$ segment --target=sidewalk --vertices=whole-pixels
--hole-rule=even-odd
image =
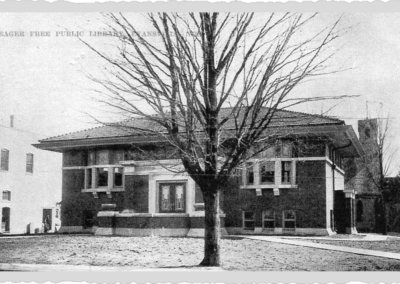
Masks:
[[[350,253],[369,256],[382,257],[392,259],[400,260],[400,253],[394,253],[379,251],[363,249],[354,248],[341,246],[330,245],[310,242],[297,240],[287,239],[282,238],[278,237],[264,236],[242,236],[242,237],[256,240],[272,242],[292,245],[308,247],[320,249]],[[387,237],[383,236],[375,235],[377,236],[371,236],[369,240],[376,238],[373,240],[382,240],[384,239],[379,237]]]
[[[223,269],[219,267],[184,266],[180,267],[163,267],[149,268],[126,266],[113,267],[109,266],[98,266],[76,265],[69,265],[47,264],[34,264],[12,263],[0,263],[0,271],[14,271],[37,272],[45,272],[56,271],[69,272],[67,271],[76,272],[89,272],[93,271],[112,272],[139,272],[143,271],[152,272],[171,271],[175,272],[184,271],[202,271],[223,271]]]
[[[374,234],[360,234],[354,236],[359,236],[361,237],[347,238],[343,238],[323,237],[313,237],[293,236],[284,236],[278,238],[289,239],[312,240],[318,240],[339,241],[385,241],[389,238],[398,238],[400,237],[393,236]]]

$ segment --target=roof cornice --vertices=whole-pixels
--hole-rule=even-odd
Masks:
[[[338,124],[330,125],[307,126],[303,126],[268,129],[265,133],[266,136],[270,136],[278,138],[303,137],[325,137],[332,140],[339,147],[347,146],[351,141],[351,144],[348,148],[340,150],[347,156],[364,156],[364,151],[352,127],[348,125]],[[33,144],[36,148],[58,152],[62,152],[75,149],[86,148],[110,146],[115,146],[141,144],[166,143],[167,139],[159,135],[136,135],[132,136],[115,137],[101,138],[92,138],[68,140],[48,141],[42,141],[37,144]],[[227,138],[229,136],[228,131],[224,132]]]

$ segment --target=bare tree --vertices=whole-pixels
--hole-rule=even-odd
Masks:
[[[381,217],[378,223],[380,223],[382,234],[386,235],[388,222],[387,206],[388,198],[386,187],[386,179],[390,174],[390,172],[395,150],[390,143],[390,120],[389,116],[385,117],[382,113],[375,119],[373,119],[374,123],[370,126],[377,129],[372,129],[376,134],[376,140],[371,141],[372,147],[366,146],[369,148],[364,158],[364,163],[369,173],[368,177],[378,190],[381,195],[379,202],[381,214]]]
[[[176,149],[186,171],[202,190],[205,206],[205,253],[201,266],[220,266],[220,212],[219,197],[221,189],[235,168],[243,164],[246,159],[264,150],[270,137],[269,126],[277,110],[312,101],[327,99],[327,97],[289,97],[290,92],[300,83],[316,76],[333,73],[326,64],[336,51],[331,44],[345,31],[337,28],[339,20],[329,27],[321,29],[310,36],[303,35],[317,15],[285,14],[229,14],[208,13],[170,14],[147,14],[147,19],[157,33],[158,37],[147,37],[135,27],[134,23],[123,14],[108,14],[106,23],[116,38],[118,53],[108,54],[87,42],[83,42],[108,63],[106,79],[91,77],[106,89],[100,92],[105,96],[99,101],[130,117],[139,117],[151,122],[154,127],[133,126],[133,130],[160,137]]]

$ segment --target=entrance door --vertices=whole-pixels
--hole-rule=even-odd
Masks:
[[[342,191],[335,191],[334,194],[334,210],[333,219],[335,223],[334,224],[334,228],[336,229],[337,233],[346,233],[347,218],[345,193]]]
[[[51,230],[52,230],[52,209],[43,209],[43,217],[42,222],[44,225],[44,231],[45,233]]]
[[[2,209],[1,229],[1,232],[9,232],[10,230],[10,208],[6,207],[5,207],[3,208]]]
[[[185,213],[185,183],[161,183],[159,187],[159,212],[164,213]]]

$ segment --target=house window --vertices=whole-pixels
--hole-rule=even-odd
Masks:
[[[1,161],[0,170],[4,171],[8,171],[9,169],[9,150],[5,149],[2,149],[1,152]]]
[[[95,161],[96,165],[105,165],[109,164],[109,151],[107,150],[99,150],[95,152]]]
[[[108,185],[108,168],[96,168],[97,183],[97,187],[107,187]]]
[[[274,177],[275,175],[275,162],[266,162],[260,165],[260,183],[274,183],[275,179]]]
[[[10,230],[10,208],[6,207],[4,207],[2,208],[1,223],[1,227],[0,231],[3,232],[9,232]]]
[[[291,181],[291,170],[292,162],[284,161],[282,163],[282,183],[290,183]]]
[[[176,185],[175,188],[175,211],[184,211],[184,189],[183,185]]]
[[[26,172],[29,173],[33,173],[33,164],[34,158],[33,154],[29,153],[26,156]]]
[[[162,213],[185,213],[185,185],[182,183],[162,183],[159,187],[159,211]]]
[[[282,147],[282,157],[292,157],[292,148],[290,144],[283,144]]]
[[[356,210],[356,222],[362,222],[363,220],[363,204],[361,200],[359,200],[357,201]]]
[[[295,161],[288,159],[284,159],[284,161],[279,159],[271,161],[271,160],[256,162],[246,163],[245,167],[242,171],[242,175],[240,178],[241,183],[240,186],[242,187],[251,188],[255,187],[264,188],[272,188],[274,184],[278,187],[284,185],[281,187],[290,187],[295,186],[296,178],[294,174],[295,170]]]
[[[114,187],[121,187],[123,183],[123,168],[117,167],[115,168],[113,168],[114,176]]]
[[[114,158],[113,164],[120,164],[121,161],[125,161],[124,160],[125,153],[122,151],[114,151],[113,156],[113,160]]]
[[[108,188],[110,189],[123,186],[123,167],[116,167],[110,166],[112,167],[89,167],[85,169],[85,174],[84,189],[103,188]]]
[[[88,189],[93,187],[92,177],[93,169],[91,168],[87,168],[85,171],[85,189]]]
[[[275,158],[276,153],[275,151],[275,147],[271,147],[269,148],[268,148],[264,151],[261,153],[261,158],[267,159],[271,158]]]
[[[4,192],[3,190],[2,199],[2,200],[11,201],[11,192],[7,190],[5,190]]]
[[[333,163],[334,161],[334,156],[335,152],[333,147],[331,145],[329,148],[329,158]]]
[[[96,164],[95,160],[96,162],[95,155],[95,151],[89,151],[88,158],[88,165],[94,165]]]
[[[285,157],[289,158],[292,157],[292,148],[291,144],[285,143],[279,143],[275,148],[275,153],[276,157]]]
[[[283,230],[286,231],[295,231],[296,225],[296,218],[295,211],[291,210],[285,210],[283,213]]]
[[[263,212],[263,228],[266,230],[271,230],[273,231],[275,227],[275,212],[271,210],[267,210]]]
[[[250,211],[243,211],[243,226],[245,230],[254,230],[255,224],[255,216],[254,212]]]
[[[254,167],[253,163],[247,163],[246,166],[246,183],[249,184],[254,184]]]

